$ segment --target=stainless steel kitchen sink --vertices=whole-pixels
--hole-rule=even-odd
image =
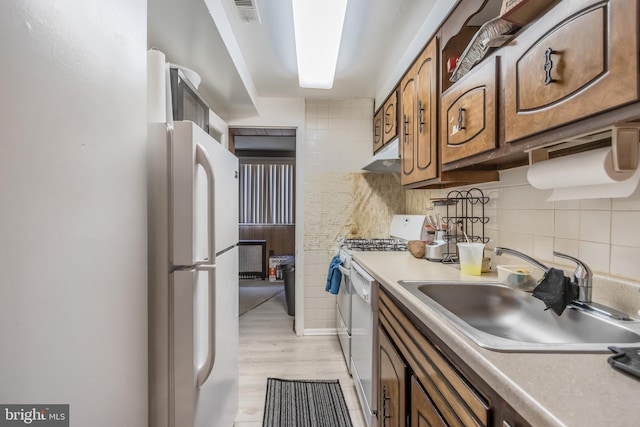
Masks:
[[[528,293],[498,283],[484,282],[398,281],[400,285],[417,297],[428,306],[445,316],[463,333],[479,345],[490,350],[517,352],[609,352],[607,346],[640,346],[640,320],[623,321],[602,317],[577,307],[569,306],[559,317],[551,310],[545,310],[545,304]]]

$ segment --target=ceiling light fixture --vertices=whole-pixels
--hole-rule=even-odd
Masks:
[[[304,88],[331,89],[333,85],[345,14],[346,10],[347,0],[292,0],[295,38],[296,46],[299,86]]]

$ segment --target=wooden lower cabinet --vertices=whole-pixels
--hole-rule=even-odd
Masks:
[[[410,427],[446,427],[447,425],[424,389],[420,385],[415,377],[411,376],[411,387],[410,391],[411,395],[411,418]]]
[[[460,359],[443,345],[437,343],[424,332],[429,329],[408,316],[401,306],[381,288],[378,294],[379,319],[378,328],[378,399],[378,427],[400,426],[425,427],[447,426],[478,427],[530,426],[510,406]]]
[[[406,378],[407,367],[384,331],[380,327],[378,331],[379,352],[379,382],[380,384],[378,396],[379,400],[378,407],[380,412],[379,419],[379,427],[398,427],[405,426],[406,418]]]

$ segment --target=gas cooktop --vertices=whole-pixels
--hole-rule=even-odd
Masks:
[[[407,251],[407,242],[399,239],[379,239],[381,238],[367,239],[358,238],[356,239],[345,239],[342,244],[342,247],[348,249],[356,251]]]

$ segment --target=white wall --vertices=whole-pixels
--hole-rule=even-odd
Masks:
[[[146,210],[145,165],[146,113],[146,2],[142,0],[8,0],[0,3],[0,39],[2,111],[0,124],[0,403],[70,403],[71,426],[146,426],[147,420]]]

